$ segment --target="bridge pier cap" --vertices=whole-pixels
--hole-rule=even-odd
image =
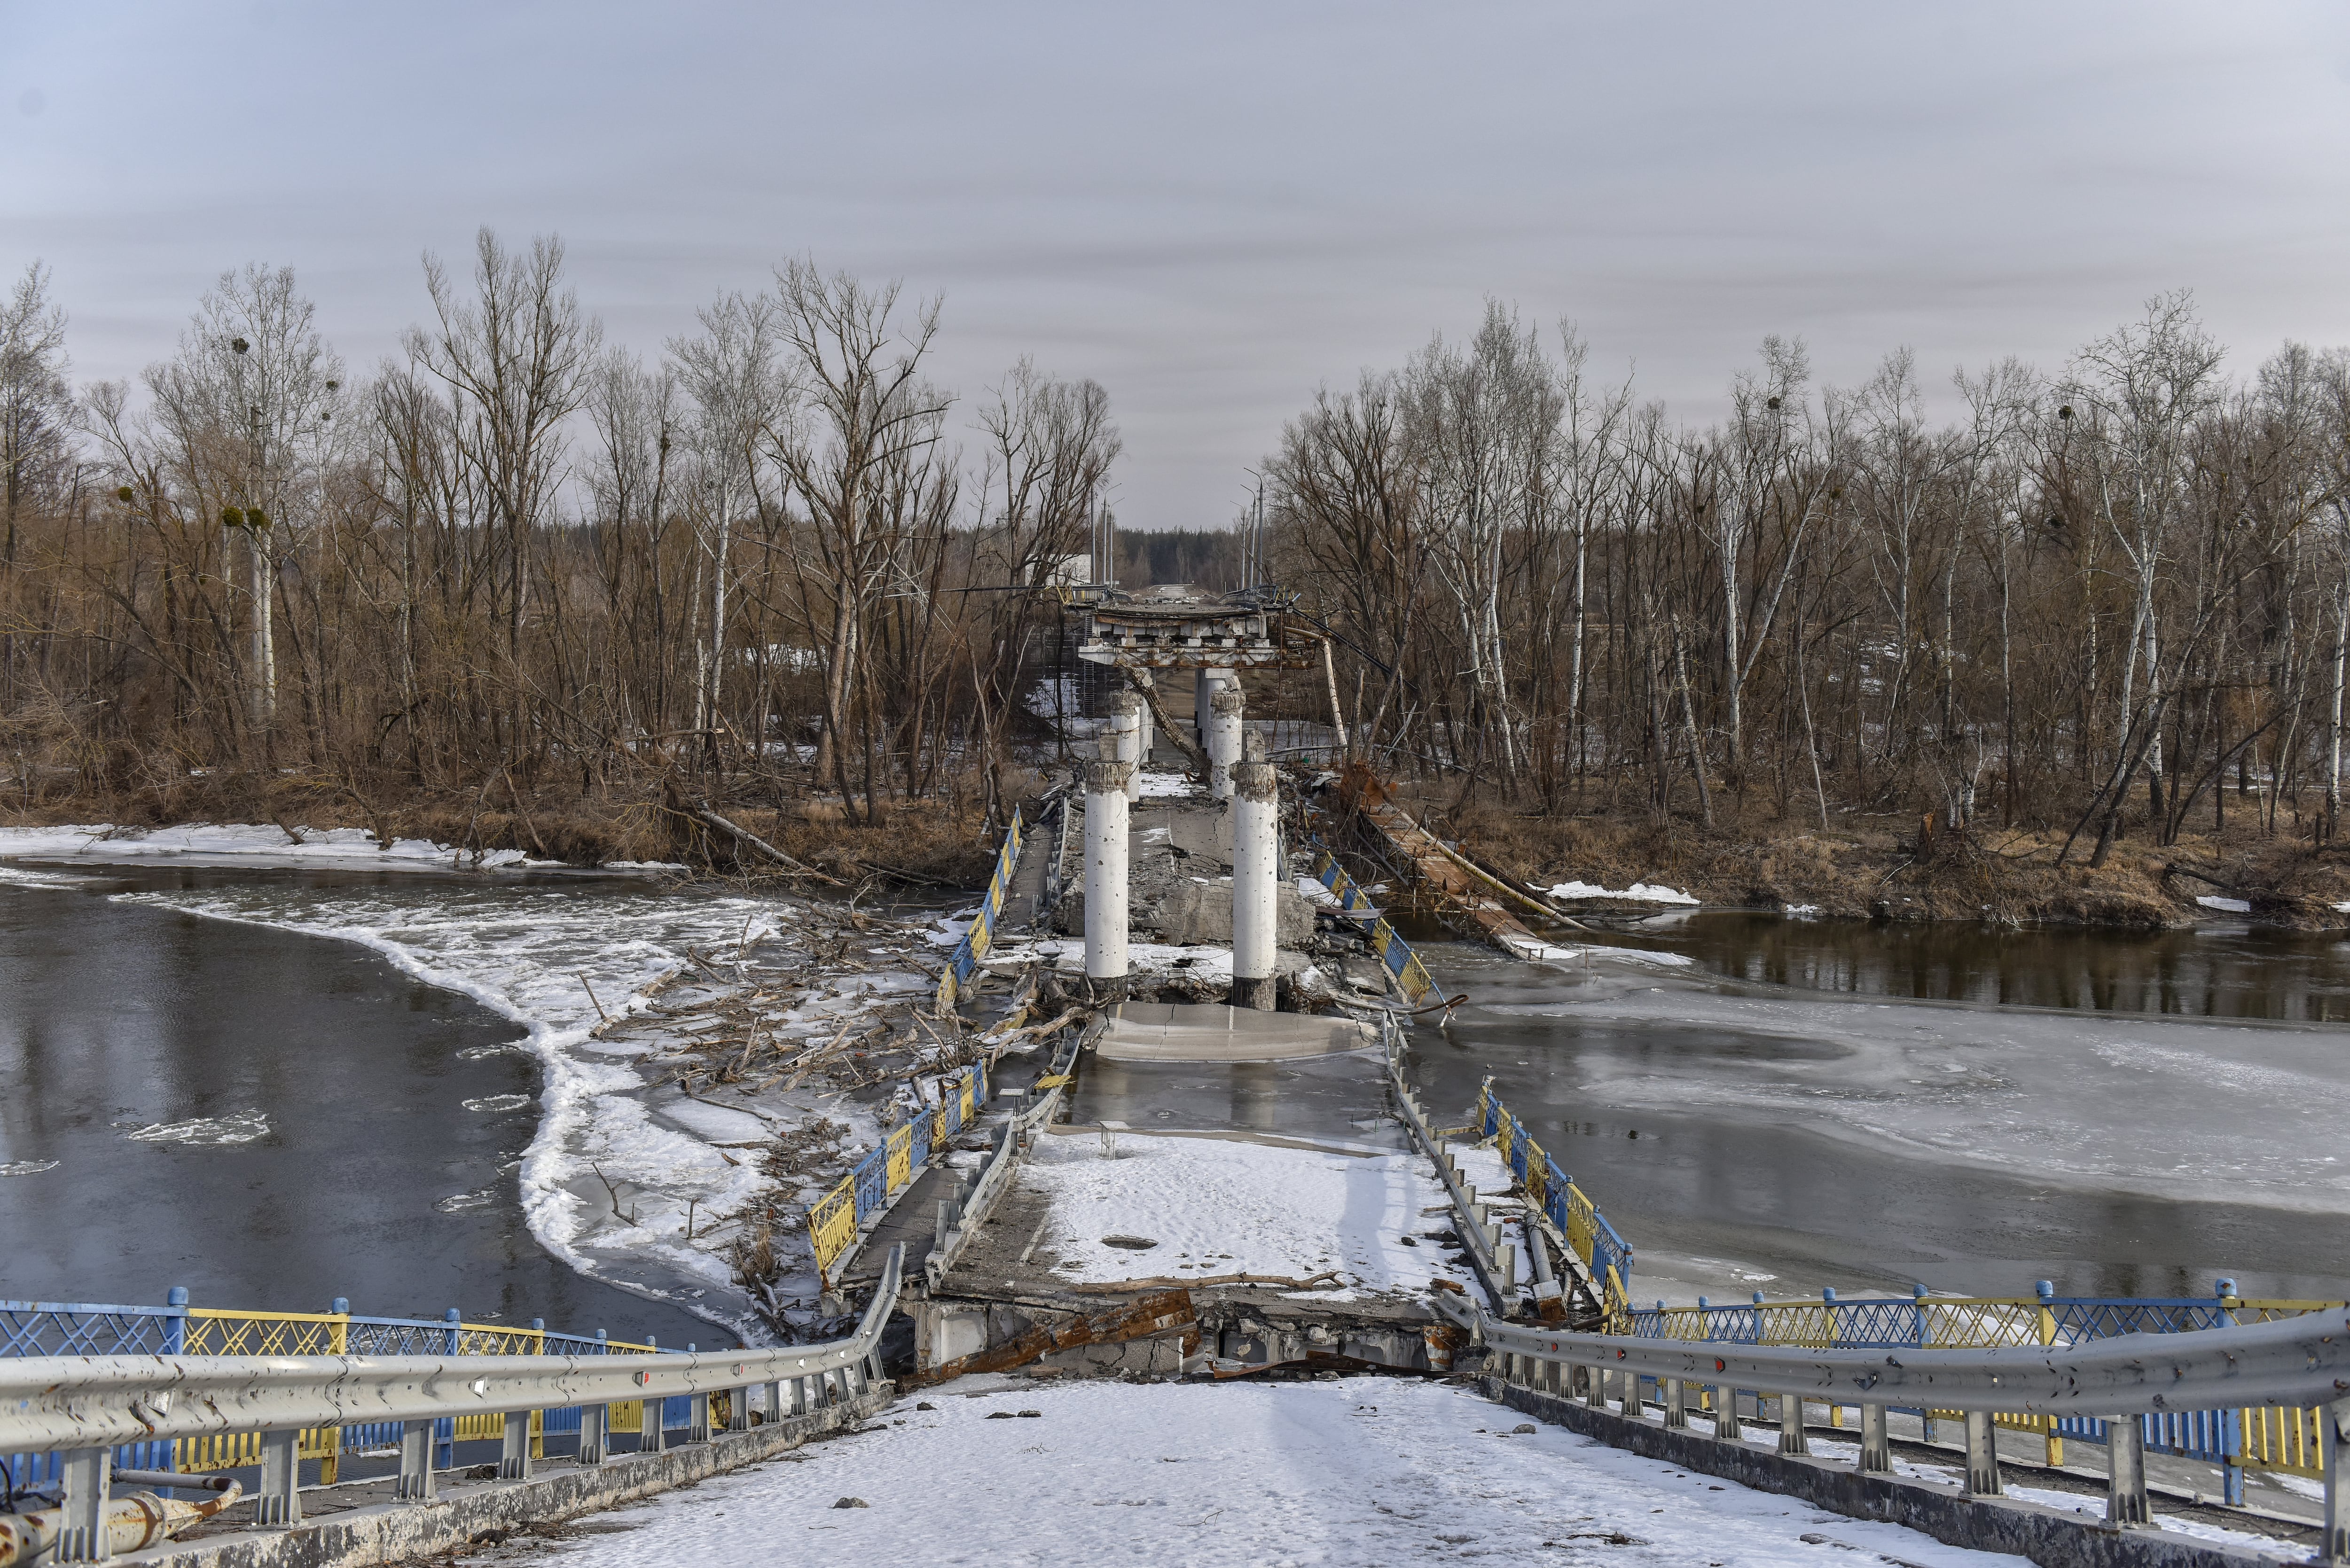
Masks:
[[[1101,759],[1132,764],[1124,791],[1129,803],[1139,799],[1141,765],[1144,757],[1143,703],[1139,694],[1129,689],[1113,692],[1108,700],[1109,714],[1101,749]]]
[[[1232,795],[1232,767],[1242,759],[1242,737],[1244,728],[1245,699],[1236,680],[1217,690],[1211,701],[1206,750],[1209,765],[1209,784],[1211,797],[1227,800]]]

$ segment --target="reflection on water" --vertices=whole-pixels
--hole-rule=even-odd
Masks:
[[[515,1171],[537,1118],[538,1063],[513,1046],[521,1031],[467,999],[408,979],[365,948],[93,896],[116,888],[234,885],[240,873],[143,870],[120,877],[0,887],[0,1298],[160,1303],[170,1286],[187,1285],[198,1304],[316,1311],[342,1295],[362,1312],[436,1316],[453,1304],[473,1319],[517,1323],[542,1316],[558,1327],[712,1345],[733,1336],[680,1310],[578,1275],[539,1246],[525,1225]],[[370,877],[279,873],[281,887],[366,886]]]
[[[2022,929],[1953,923],[1904,924],[1798,920],[1768,914],[1705,913],[1675,923],[1655,944],[1687,954],[1715,973],[1745,981],[1832,992],[2012,1005],[2325,1023],[2350,1022],[2350,944],[2335,937],[2236,926],[2142,933],[2054,928]]]

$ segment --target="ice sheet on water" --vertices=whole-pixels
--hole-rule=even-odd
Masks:
[[[125,1136],[132,1141],[188,1147],[232,1146],[253,1142],[267,1136],[271,1130],[265,1114],[253,1111],[215,1117],[199,1117],[176,1122],[151,1124],[127,1132]]]
[[[59,1162],[56,1160],[36,1160],[28,1159],[0,1164],[0,1178],[38,1175],[57,1168]]]
[[[2343,1072],[2340,1032],[2128,1015],[2044,1012],[1825,996],[1751,994],[1659,975],[1666,983],[1561,990],[1538,1002],[1528,986],[1487,1007],[1499,1017],[1551,1018],[1633,1033],[1658,1044],[1641,1052],[1589,1058],[1579,1093],[1594,1105],[1668,1112],[1694,1110],[1754,1123],[1793,1125],[1918,1156],[2104,1189],[2333,1211],[2350,1206],[2350,1171],[2338,1130],[2350,1116],[2350,1075]]]

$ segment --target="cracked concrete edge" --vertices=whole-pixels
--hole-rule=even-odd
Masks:
[[[610,1509],[774,1457],[828,1433],[848,1429],[892,1404],[895,1386],[885,1383],[845,1404],[742,1432],[719,1434],[712,1442],[611,1459],[600,1467],[581,1468],[553,1460],[556,1467],[526,1480],[448,1485],[429,1503],[391,1502],[339,1512],[288,1529],[265,1529],[161,1546],[110,1561],[169,1568],[351,1568],[397,1563],[445,1552],[488,1530],[517,1530]]]
[[[2018,1500],[1970,1497],[1956,1487],[1887,1475],[1860,1473],[1846,1465],[1814,1458],[1789,1456],[1690,1430],[1675,1430],[1489,1376],[1480,1380],[1487,1397],[1550,1424],[1562,1426],[1633,1453],[1805,1502],[1855,1519],[1899,1524],[1953,1546],[2020,1555],[2044,1568],[2275,1568],[2279,1561],[2305,1559],[2306,1549],[2281,1540],[2275,1554],[2250,1551],[2156,1529],[2116,1530],[2079,1515]]]

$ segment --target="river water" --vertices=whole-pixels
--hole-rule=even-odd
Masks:
[[[471,1321],[526,1323],[673,1344],[733,1342],[684,1309],[586,1278],[546,1251],[525,1223],[515,1178],[541,1116],[542,1067],[519,1024],[462,993],[411,978],[368,946],[189,913],[159,899],[205,902],[232,894],[282,908],[458,895],[446,880],[317,873],[141,872],[95,877],[11,869],[0,894],[0,1298],[161,1303],[169,1286],[186,1285],[196,1305],[323,1312],[339,1295],[362,1314],[436,1317],[454,1305]],[[519,877],[505,885],[508,897],[529,896]]]
[[[2025,1295],[2041,1277],[2080,1293],[2205,1295],[2226,1274],[2247,1294],[2350,1296],[2350,950],[2336,941],[2227,928],[2150,936],[1852,925],[1700,914],[1627,938],[1589,964],[1523,965],[1457,942],[1422,945],[1445,990],[1471,999],[1444,1025],[1414,1028],[1415,1066],[1447,1115],[1464,1111],[1485,1075],[1637,1248],[1642,1296],[1907,1287]],[[585,1039],[597,1009],[650,981],[695,943],[709,951],[776,917],[770,902],[607,880],[177,869],[93,877],[0,868],[0,1297],[149,1302],[184,1283],[199,1303],[318,1310],[340,1294],[360,1311],[524,1321],[678,1343],[725,1337],[687,1311],[696,1282],[658,1268],[583,1274],[552,1170],[583,1127],[640,1166],[672,1158]],[[1366,1137],[1354,1095],[1271,1067],[1228,1090],[1235,1126],[1321,1117],[1329,1135]]]
[[[1714,1296],[1911,1285],[1988,1294],[2029,1294],[2037,1278],[2080,1294],[2208,1295],[2224,1275],[2245,1294],[2343,1297],[2350,1287],[2350,1034],[2329,1022],[2350,1012],[2350,945],[2235,926],[2155,936],[1856,925],[1697,914],[1638,939],[1651,959],[1600,956],[1593,964],[1514,965],[1453,943],[1423,946],[1444,990],[1471,998],[1442,1030],[1416,1030],[1418,1064],[1448,1115],[1491,1073],[1498,1091],[1637,1249],[1636,1294]]]

